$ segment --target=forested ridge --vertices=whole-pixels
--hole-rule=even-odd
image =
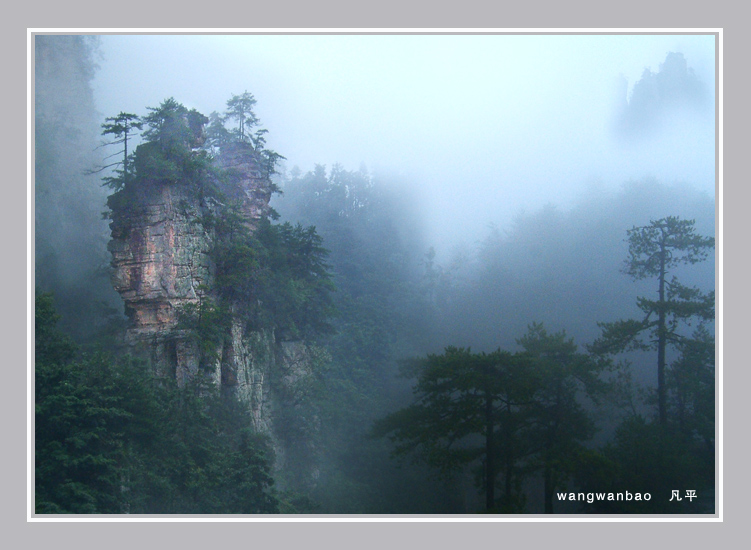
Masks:
[[[282,155],[266,147],[266,133],[254,111],[255,98],[246,90],[206,117],[171,97],[139,114],[123,112],[97,119],[90,107],[77,115],[90,130],[75,133],[81,158],[71,158],[70,144],[55,136],[54,109],[37,94],[34,498],[36,514],[219,514],[714,513],[715,477],[714,200],[686,185],[670,185],[647,178],[610,188],[597,187],[567,210],[552,206],[519,215],[505,227],[490,226],[475,241],[448,248],[425,237],[418,200],[403,177],[385,171],[318,165],[308,172],[286,167]],[[183,186],[201,208],[185,210],[212,236],[210,252],[215,277],[204,298],[180,312],[180,325],[210,358],[237,317],[248,330],[272,332],[280,342],[304,342],[310,375],[282,388],[291,406],[274,411],[277,434],[293,452],[276,458],[273,437],[255,429],[247,406],[200,375],[185,385],[155,374],[143,360],[124,353],[118,338],[127,324],[120,299],[106,288],[109,258],[104,243],[115,233],[127,233],[144,188],[157,182]],[[273,193],[269,213],[247,224],[233,174],[217,161],[222,150],[241,150]],[[80,241],[52,231],[52,223],[106,210],[107,224],[89,226],[87,255],[79,254]],[[81,64],[71,72],[85,91],[91,78],[93,45],[78,36],[67,43]],[[560,500],[558,493],[649,494],[649,499]],[[100,137],[90,131],[96,118]]]

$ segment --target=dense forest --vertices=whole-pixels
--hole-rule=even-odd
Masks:
[[[646,178],[611,186],[592,185],[587,195],[565,210],[553,205],[520,214],[506,227],[490,226],[476,240],[448,248],[425,237],[418,200],[401,174],[318,164],[305,174],[268,147],[251,92],[234,95],[207,116],[171,97],[139,114],[121,112],[105,118],[94,111],[91,85],[96,40],[73,37],[36,37],[35,166],[35,510],[37,514],[336,514],[715,513],[715,394],[714,199],[690,187]],[[272,334],[279,347],[299,343],[306,349],[304,373],[272,372],[271,383],[283,398],[274,409],[272,430],[259,429],[248,404],[201,371],[186,381],[163,375],[123,344],[122,335],[132,321],[111,284],[109,240],[129,233],[150,187],[178,185],[197,207],[184,207],[185,215],[210,236],[211,288],[198,288],[198,298],[179,312],[177,329],[200,349],[201,367],[219,361],[236,324],[253,334]],[[221,160],[228,152],[247,160],[271,197],[269,208],[248,224],[236,173]]]

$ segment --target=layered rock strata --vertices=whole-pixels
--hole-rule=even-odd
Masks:
[[[289,344],[277,343],[272,332],[248,332],[238,318],[231,319],[231,328],[214,354],[202,354],[196,341],[179,323],[180,312],[187,306],[208,298],[217,300],[212,291],[214,267],[210,254],[213,240],[212,231],[201,225],[202,213],[206,209],[216,210],[216,205],[202,204],[181,184],[150,182],[138,189],[138,198],[129,207],[126,220],[112,224],[112,239],[109,244],[113,268],[112,284],[124,301],[129,324],[124,338],[131,352],[148,360],[158,377],[174,377],[181,386],[198,375],[210,378],[225,392],[235,393],[251,410],[255,428],[268,433],[272,431],[273,391],[270,383],[271,373],[288,371],[287,359]],[[228,170],[230,198],[242,200],[242,209],[248,227],[255,228],[259,219],[268,215],[272,189],[269,180],[261,177],[256,159],[240,147],[226,149],[218,160],[219,167]],[[297,346],[293,358],[298,364],[306,348]]]

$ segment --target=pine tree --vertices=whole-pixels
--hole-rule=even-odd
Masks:
[[[693,220],[682,220],[677,217],[666,217],[643,227],[635,227],[628,231],[629,256],[622,271],[636,280],[657,277],[657,300],[641,297],[637,298],[637,304],[644,314],[642,320],[621,320],[609,323],[600,323],[602,334],[589,348],[594,352],[611,354],[637,349],[657,349],[658,414],[660,423],[665,426],[667,420],[666,352],[668,345],[677,346],[686,341],[686,337],[679,332],[682,324],[694,318],[704,321],[712,321],[714,317],[714,290],[704,295],[699,289],[682,285],[675,276],[668,280],[671,270],[682,264],[694,264],[706,260],[709,249],[714,248],[714,239],[696,234]]]

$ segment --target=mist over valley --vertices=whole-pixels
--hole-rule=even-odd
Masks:
[[[35,36],[35,208],[37,513],[379,513],[714,513],[716,111],[715,36],[707,34],[313,34]],[[555,497],[556,491],[649,492],[649,502],[573,502]],[[700,493],[680,505],[669,502],[670,488],[690,486]],[[87,414],[102,420],[94,429]]]

